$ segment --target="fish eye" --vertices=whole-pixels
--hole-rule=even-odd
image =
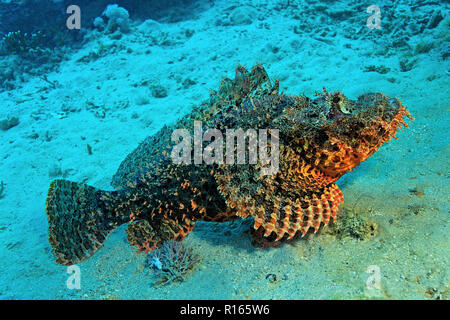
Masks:
[[[332,100],[333,102],[334,103],[339,103],[341,99],[340,98],[339,96],[335,96],[335,98],[334,96]]]

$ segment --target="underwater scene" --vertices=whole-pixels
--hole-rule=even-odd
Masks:
[[[266,300],[403,299],[449,300],[450,277],[449,198],[450,17],[448,0],[345,1],[317,0],[0,0],[0,300],[46,299],[71,300]]]

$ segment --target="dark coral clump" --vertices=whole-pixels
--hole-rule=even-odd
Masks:
[[[19,31],[11,32],[7,33],[3,38],[2,50],[8,54],[14,54],[23,55],[29,53],[31,50],[42,51],[45,49],[42,49],[45,37],[46,36],[39,31],[35,33],[29,33],[23,32]]]

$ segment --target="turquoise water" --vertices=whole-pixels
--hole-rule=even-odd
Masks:
[[[80,1],[66,13],[71,1],[9,1],[0,1],[0,96],[3,103],[0,109],[0,299],[448,299],[449,282],[449,136],[449,1],[389,1],[367,2],[353,1],[247,0],[149,1],[143,5],[141,1]],[[336,222],[276,248],[253,247],[249,231],[253,224],[252,218],[221,223],[199,221],[183,242],[200,260],[183,278],[161,285],[154,281],[158,271],[147,255],[137,253],[127,240],[125,224],[115,229],[99,250],[91,257],[68,268],[55,262],[56,257],[48,240],[49,235],[45,204],[50,183],[56,179],[65,179],[112,191],[111,180],[122,162],[147,136],[155,134],[165,125],[171,125],[208,99],[211,90],[217,90],[223,77],[234,78],[238,64],[248,68],[261,63],[271,78],[280,80],[280,90],[289,95],[305,95],[311,98],[325,87],[328,92],[341,91],[351,100],[373,91],[400,98],[415,120],[405,119],[408,125],[371,157],[336,182],[345,198]]]

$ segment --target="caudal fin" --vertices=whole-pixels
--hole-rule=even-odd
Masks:
[[[89,257],[102,246],[109,234],[116,226],[107,221],[105,213],[106,209],[103,199],[108,192],[103,191],[87,185],[64,180],[54,180],[50,186],[46,203],[46,211],[49,227],[49,241],[57,258],[56,262],[63,265],[71,265],[82,261]]]

